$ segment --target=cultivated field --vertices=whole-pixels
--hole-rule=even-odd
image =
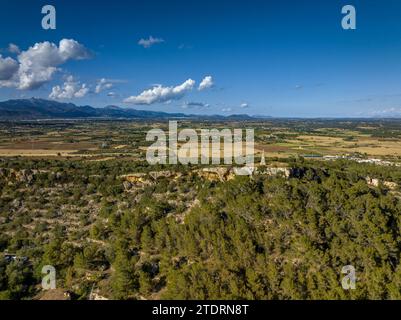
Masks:
[[[255,132],[255,153],[260,156],[264,152],[266,158],[284,158],[300,156],[308,157],[329,156],[347,156],[372,157],[389,160],[398,161],[401,157],[401,121],[375,120],[368,121],[357,120],[353,121],[329,120],[282,120],[276,119],[267,121],[229,122],[194,122],[186,121],[179,124],[178,131],[185,128],[206,129],[215,129],[253,128]],[[146,150],[151,143],[145,141],[146,133],[153,128],[161,128],[168,132],[168,122],[152,123],[129,121],[72,121],[63,123],[59,121],[40,122],[0,123],[0,156],[7,157],[23,156],[28,157],[58,157],[91,158],[92,160],[111,159],[122,157],[144,158]]]

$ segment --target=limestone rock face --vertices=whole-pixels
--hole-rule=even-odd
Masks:
[[[183,175],[179,172],[174,172],[166,170],[162,171],[154,171],[147,173],[134,173],[126,174],[119,177],[123,180],[123,185],[125,190],[129,190],[134,187],[139,187],[154,184],[159,178],[164,178],[176,179]]]
[[[292,169],[281,167],[268,167],[261,170],[255,167],[241,167],[237,168],[218,166],[220,167],[211,167],[191,170],[191,174],[202,178],[211,181],[225,182],[235,178],[238,175],[249,175],[257,174],[273,176],[281,174],[288,179],[292,174]],[[124,190],[128,191],[134,187],[137,187],[154,184],[161,178],[176,179],[182,176],[182,172],[177,172],[166,170],[160,171],[152,171],[148,173],[131,173],[120,176],[123,181]]]
[[[149,176],[155,180],[162,177],[167,177],[165,178],[171,177],[175,174],[174,173],[170,171],[164,170],[166,171],[155,171],[149,172]]]
[[[383,186],[391,190],[393,190],[397,189],[398,185],[397,183],[389,181],[382,181],[376,178],[372,178],[368,176],[367,178],[366,176],[366,181],[369,186],[378,187],[381,182]]]
[[[379,185],[379,179],[372,178],[368,177],[366,177],[367,184],[371,186],[378,187]]]
[[[220,181],[222,182],[227,181],[232,179],[236,176],[235,175],[231,168],[221,167],[214,167],[210,168],[204,168],[196,171],[197,174],[201,177],[206,179],[210,181]]]
[[[391,190],[393,190],[397,188],[398,186],[398,184],[394,182],[386,181],[385,182],[384,180],[383,185]]]
[[[144,173],[131,173],[133,174],[129,174],[121,176],[121,178],[122,178],[129,182],[134,183],[142,183],[146,182],[146,174]]]
[[[262,171],[261,174],[265,174],[271,176],[282,174],[287,178],[289,178],[291,174],[291,170],[287,168],[283,167],[269,167],[265,169],[263,173]]]

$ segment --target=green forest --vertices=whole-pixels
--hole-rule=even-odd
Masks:
[[[93,290],[110,299],[401,299],[401,205],[398,190],[390,190],[382,184],[374,187],[367,184],[366,175],[401,184],[401,169],[354,163],[349,161],[309,162],[302,159],[288,159],[288,166],[294,169],[292,177],[257,175],[250,177],[239,176],[229,181],[210,181],[191,174],[191,167],[149,167],[146,163],[121,160],[100,162],[14,159],[1,161],[0,184],[0,299],[34,299],[41,290],[42,266],[53,265],[57,272],[57,287],[70,292],[73,299],[87,299]],[[144,187],[125,190],[121,175],[133,172],[147,172],[151,170],[170,170],[181,171],[177,179],[163,177]],[[344,290],[341,285],[342,266],[353,265],[356,271],[356,290]],[[5,255],[12,253],[16,257],[10,261]]]

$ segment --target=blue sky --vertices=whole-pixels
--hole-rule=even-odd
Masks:
[[[3,62],[16,72],[14,78],[2,82],[0,73],[0,100],[25,97],[51,98],[76,104],[102,107],[111,104],[139,109],[175,112],[218,114],[246,113],[259,115],[311,117],[364,116],[383,115],[401,112],[401,4],[398,0],[389,1],[357,0],[339,1],[335,0],[225,1],[129,1],[125,0],[103,1],[70,1],[3,0],[0,15],[0,45]],[[41,26],[41,7],[46,4],[55,5],[57,12],[57,30],[43,30]],[[347,4],[355,5],[357,15],[357,30],[343,30],[341,26],[341,7]],[[41,48],[59,51],[54,64],[49,64],[28,49],[36,44]],[[44,80],[23,82],[23,76],[34,77],[41,71],[46,72]],[[41,61],[45,69],[29,66],[24,71],[21,65],[29,65],[29,61]],[[62,44],[67,48],[73,47],[75,51],[62,52],[60,42],[63,38],[75,41]],[[206,76],[211,77],[203,90],[199,90],[199,85]],[[151,36],[157,41],[145,47]],[[47,41],[55,46],[47,47],[42,44]]]

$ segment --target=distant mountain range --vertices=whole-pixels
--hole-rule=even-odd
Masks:
[[[254,119],[250,116],[245,114],[225,116],[216,115],[212,116],[190,115],[182,113],[171,113],[123,108],[116,106],[109,106],[102,108],[96,108],[89,106],[77,106],[72,103],[63,103],[51,100],[33,98],[29,99],[17,99],[0,102],[0,120],[33,120],[56,119],[76,119],[97,118],[116,119],[120,118],[127,119],[164,119],[175,118],[196,119],[203,118],[224,119],[241,120]]]

